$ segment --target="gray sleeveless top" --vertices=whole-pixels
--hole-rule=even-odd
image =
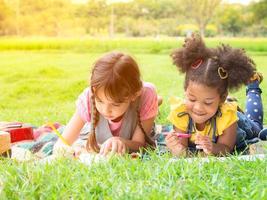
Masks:
[[[124,115],[122,119],[122,124],[120,129],[119,136],[125,139],[131,140],[129,139],[131,139],[136,128],[138,123],[137,109],[139,109],[140,100],[140,96],[135,102],[131,103],[128,109]],[[101,115],[99,115],[99,120],[96,129],[95,128],[96,134],[96,139],[98,144],[101,144],[105,142],[105,141],[113,136],[108,123],[108,120],[106,119]],[[91,104],[91,109],[92,107],[92,102]],[[91,123],[92,125],[92,120]]]

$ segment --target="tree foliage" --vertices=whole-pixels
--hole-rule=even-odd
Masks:
[[[227,5],[223,5],[218,13],[218,23],[221,29],[224,30],[228,35],[228,33],[234,36],[236,36],[241,31],[244,26],[244,21],[242,13],[242,6],[238,5],[231,6]]]
[[[172,36],[183,35],[198,29],[202,35],[212,36],[218,33],[236,35],[245,33],[255,35],[253,29],[257,30],[257,32],[264,35],[267,28],[267,0],[262,0],[249,6],[228,4],[222,3],[222,0],[133,0],[126,3],[117,1],[111,4],[108,0],[90,0],[85,4],[75,4],[73,0],[0,0],[0,35],[19,35],[23,36],[34,35],[61,36],[74,36],[88,34],[93,36],[108,35],[112,32],[129,36],[148,36],[167,35]]]
[[[256,21],[265,20],[263,19],[267,18],[267,0],[262,0],[258,2],[253,4],[252,7],[252,8],[255,18]]]
[[[200,34],[204,36],[206,27],[212,18],[214,14],[216,7],[218,7],[221,2],[221,0],[184,0],[182,4],[181,4],[183,7],[183,13],[189,18],[193,19],[196,23],[198,25]]]

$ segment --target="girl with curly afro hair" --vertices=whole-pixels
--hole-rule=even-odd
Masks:
[[[208,155],[223,155],[234,152],[236,146],[236,150],[243,150],[247,148],[248,144],[258,141],[258,135],[263,127],[263,116],[261,96],[261,90],[259,87],[262,77],[256,70],[256,66],[252,59],[248,57],[243,49],[235,49],[227,45],[222,45],[216,48],[207,48],[201,37],[194,33],[191,37],[186,39],[183,47],[176,50],[171,54],[173,62],[181,73],[185,73],[184,89],[185,91],[185,99],[181,100],[176,98],[171,98],[171,111],[168,118],[174,126],[174,132],[169,133],[166,137],[166,144],[174,156],[184,155],[188,151],[202,151]],[[245,113],[239,112],[236,102],[227,102],[228,91],[239,89],[243,85],[247,85],[247,101]],[[179,137],[177,131],[181,136],[185,135],[189,137]]]

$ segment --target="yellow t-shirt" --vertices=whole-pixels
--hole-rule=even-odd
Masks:
[[[216,136],[222,135],[224,130],[228,128],[231,125],[238,120],[237,113],[237,104],[232,102],[228,102],[224,103],[220,106],[221,116],[216,117]],[[170,99],[170,103],[171,111],[168,117],[168,120],[177,128],[185,132],[187,132],[189,121],[189,115],[177,116],[179,113],[186,112],[186,107],[184,101],[178,98],[173,97]],[[204,129],[205,130],[200,131],[196,129],[196,126],[194,122],[194,127],[197,132],[198,133],[202,135],[209,135],[212,140],[212,135],[213,131],[211,127],[211,123],[207,123]],[[192,135],[190,139],[191,143],[195,141],[195,133],[192,133]]]

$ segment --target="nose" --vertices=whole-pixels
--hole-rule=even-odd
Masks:
[[[195,112],[200,113],[204,112],[203,111],[203,105],[201,103],[197,102],[193,105],[195,106],[193,107]]]
[[[103,114],[106,115],[110,115],[112,111],[111,106],[107,105],[104,105],[102,109]]]

